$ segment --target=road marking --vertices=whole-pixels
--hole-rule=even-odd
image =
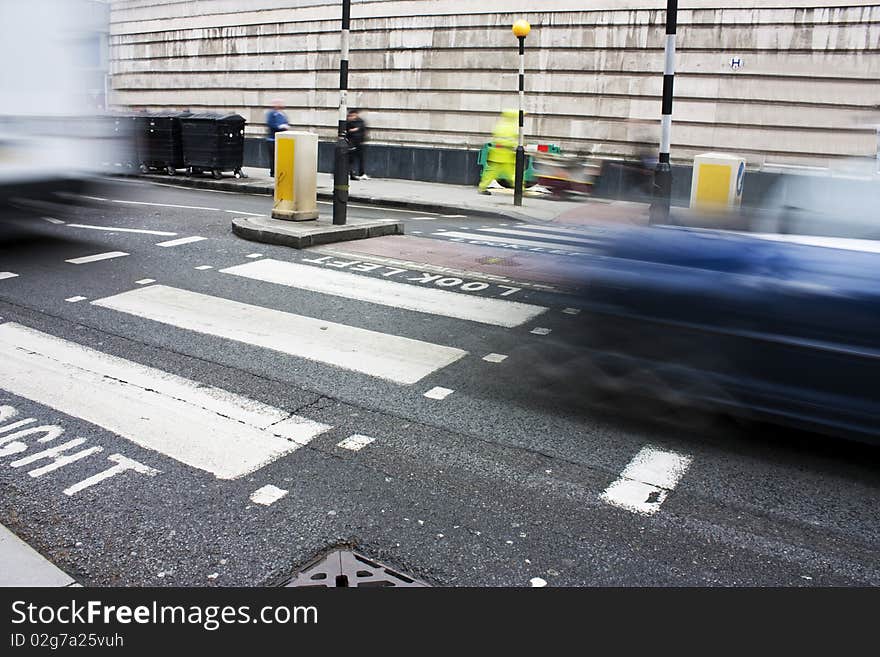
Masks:
[[[403,309],[506,327],[518,326],[545,312],[548,308],[513,301],[463,294],[446,290],[423,287],[307,265],[270,259],[265,259],[220,270],[224,273],[350,299]]]
[[[111,202],[118,203],[136,205],[173,208],[188,209],[212,211],[220,211],[219,208],[196,206],[179,205],[148,202],[143,202],[124,200],[111,199]],[[96,199],[99,200],[108,200],[106,199]]]
[[[173,232],[139,229],[120,228],[81,224],[67,224],[68,227],[75,228],[89,229],[102,231],[132,233],[152,235],[163,236],[174,236],[178,234]]]
[[[200,265],[202,266],[198,266],[194,267],[195,270],[199,270],[203,271],[206,270],[213,269],[213,266],[205,265]]]
[[[441,387],[437,386],[426,392],[425,392],[423,396],[429,398],[438,400],[442,400],[444,399],[454,392],[454,390]]]
[[[108,460],[117,464],[64,490],[64,494],[71,496],[85,489],[95,485],[105,480],[123,472],[131,470],[149,476],[159,475],[159,471],[119,454],[108,455]]]
[[[547,328],[537,327],[530,331],[531,334],[542,335],[547,335],[551,333],[551,329]]]
[[[60,225],[65,223],[64,221],[51,217],[45,216],[47,217],[42,217],[43,220],[53,224]]]
[[[467,352],[459,349],[344,325],[161,285],[153,285],[91,302],[95,305],[116,310],[166,324],[336,366],[345,369],[404,384],[411,384],[465,356]]]
[[[543,226],[545,225],[524,224],[519,226],[517,228],[542,233],[558,233],[568,235],[578,235],[583,236],[589,234],[589,232],[583,229],[559,227],[554,225]]]
[[[252,502],[265,506],[268,506],[281,499],[287,495],[289,491],[284,489],[279,488],[270,484],[262,487],[250,495],[250,498]]]
[[[258,258],[262,257],[262,254],[258,253],[251,253],[253,254],[249,254],[246,256],[245,257],[252,259]]]
[[[489,362],[495,363],[499,363],[504,361],[509,356],[495,353],[490,353],[482,358],[482,360]]]
[[[266,213],[251,213],[243,211],[235,210],[224,210],[224,212],[239,215],[259,217],[267,217]]]
[[[0,280],[8,279],[12,278],[20,276],[19,275],[15,273],[6,271],[8,272],[0,272]]]
[[[85,300],[87,299],[87,297],[81,296],[73,296],[75,297],[66,298],[65,301],[73,303]]]
[[[576,315],[580,313],[582,309],[574,308],[566,308],[562,310],[564,314],[572,315]]]
[[[58,456],[63,452],[78,446],[86,442],[86,438],[78,438],[48,449],[34,453],[10,463],[10,467],[17,468],[22,467],[43,459],[51,459],[51,463],[27,472],[30,476],[36,478],[94,454],[103,451],[103,447],[96,446],[65,456]]]
[[[193,236],[191,237],[181,238],[174,240],[167,241],[156,244],[156,246],[165,247],[172,247],[196,242],[201,241],[208,238],[197,236]]]
[[[547,583],[544,579],[537,577],[530,579],[530,586],[538,588],[547,586]]]
[[[128,253],[119,251],[115,251],[66,260],[66,262],[73,264],[83,264],[110,259],[121,257],[130,255]]]
[[[467,215],[455,214],[451,214],[449,215],[441,215],[442,217],[447,218],[467,218]]]
[[[506,235],[533,237],[539,236],[547,239],[573,243],[582,243],[593,244],[598,243],[596,239],[581,238],[559,235],[555,235],[547,232],[537,233],[514,229],[496,228],[482,228],[478,231],[483,232],[496,233]]]
[[[611,484],[600,496],[602,500],[611,504],[642,515],[651,515],[657,512],[668,495],[675,487],[692,462],[692,457],[674,452],[645,447],[637,454],[621,473],[620,477]]]
[[[374,438],[360,434],[354,434],[337,444],[337,446],[346,449],[353,451],[358,451],[376,440]]]
[[[141,279],[137,281],[134,282],[139,285],[144,285],[156,282],[155,279],[147,278],[143,279]]]
[[[432,234],[439,237],[449,237],[482,242],[510,244],[548,249],[586,255],[588,252],[561,244],[503,237],[492,235],[488,235],[455,231],[438,231]]]
[[[0,388],[99,426],[141,446],[161,453],[182,463],[213,474],[220,479],[233,479],[254,471],[307,443],[330,427],[238,395],[107,354],[13,323],[0,324]],[[144,292],[156,288],[148,287],[138,290]]]

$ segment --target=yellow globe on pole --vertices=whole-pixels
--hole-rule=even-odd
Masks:
[[[527,36],[530,32],[531,26],[527,21],[520,19],[515,22],[512,28],[514,35],[519,38],[523,38]]]

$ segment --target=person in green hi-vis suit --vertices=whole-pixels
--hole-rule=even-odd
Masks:
[[[516,151],[518,140],[518,123],[519,115],[518,110],[504,109],[494,129],[492,144],[488,152],[486,165],[483,170],[479,185],[479,193],[484,194],[490,194],[487,188],[493,180],[507,180],[513,187],[515,176],[515,169]]]

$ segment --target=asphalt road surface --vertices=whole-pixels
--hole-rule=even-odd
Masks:
[[[356,251],[357,242],[301,251],[244,241],[230,234],[232,217],[269,213],[270,199],[128,181],[108,185],[68,206],[46,206],[5,212],[0,232],[0,521],[86,586],[262,586],[282,584],[315,556],[335,546],[346,545],[429,584],[449,586],[732,585],[880,585],[880,518],[878,450],[802,432],[694,414],[670,418],[646,401],[593,398],[578,365],[578,340],[586,321],[566,287],[544,279],[489,276]],[[355,206],[351,216],[404,219],[412,248],[477,249],[490,262],[525,250],[569,270],[590,253],[588,237],[501,221]]]

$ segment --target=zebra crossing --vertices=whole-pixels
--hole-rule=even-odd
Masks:
[[[335,428],[329,424],[218,388],[8,321],[0,324],[0,389],[95,425],[143,449],[222,480],[237,480],[289,455]],[[133,282],[129,289],[89,300],[87,307],[154,326],[162,325],[198,336],[210,337],[373,378],[406,389],[469,357],[496,367],[511,364],[508,354],[480,352],[396,333],[375,330],[245,301],[214,293],[221,284],[199,292],[148,277]],[[275,290],[289,290],[368,304],[373,307],[466,323],[457,331],[466,336],[473,326],[486,326],[494,330],[521,330],[524,339],[539,340],[552,331],[533,322],[554,310],[547,306],[472,293],[390,280],[384,276],[405,270],[389,268],[385,275],[372,269],[340,271],[351,263],[333,260],[314,264],[285,261],[250,253],[242,264],[199,267],[224,281],[246,281]],[[40,476],[99,458],[104,448],[79,438],[38,451],[22,439],[42,435],[35,443],[51,442],[64,432],[54,428],[26,426],[19,421],[5,426],[0,421],[0,456],[18,455],[12,467],[26,469],[31,478]],[[677,481],[661,477],[647,480],[635,469],[605,493],[604,501],[637,513],[654,513]],[[126,471],[154,477],[162,471],[157,463],[142,463],[117,452],[106,457],[114,465],[64,489],[64,494],[74,496]],[[431,404],[446,404],[456,390],[432,382],[413,391],[412,398]],[[525,226],[515,229],[481,229],[472,233],[505,240],[534,235],[539,241],[549,233]],[[381,438],[355,432],[336,446],[353,453],[380,442]],[[263,487],[251,500],[266,507],[285,496],[284,489]],[[560,228],[554,233],[574,244],[590,242],[579,230]],[[578,309],[558,308],[559,317],[573,317]],[[653,496],[649,501],[639,500],[645,490]]]
[[[240,479],[304,446],[334,427],[233,393],[67,340],[11,320],[0,324],[0,389],[100,427],[138,446],[224,480]],[[149,277],[130,283],[130,289],[87,301],[87,307],[154,325],[164,325],[199,336],[208,336],[370,377],[405,389],[471,355],[466,349],[389,332],[373,330],[176,286]],[[382,308],[505,329],[520,327],[549,310],[544,306],[405,283],[294,262],[247,256],[245,263],[216,269],[213,275],[229,281],[253,281],[261,285],[363,302]],[[34,477],[98,455],[104,447],[84,444],[80,438],[37,453],[23,438],[41,436],[36,443],[52,441],[64,431],[56,428],[43,433],[16,423],[0,427],[0,455],[24,454],[15,467],[29,466],[29,474]],[[355,452],[376,440],[358,433],[338,446]],[[160,470],[138,463],[139,471],[152,476]],[[112,460],[118,469],[124,456],[115,454]],[[85,489],[74,486],[64,490],[69,495]],[[441,400],[454,391],[445,389],[445,395],[424,397]],[[100,480],[87,480],[85,488],[98,484]]]
[[[563,256],[577,256],[590,255],[599,243],[599,239],[595,233],[595,229],[548,225],[521,224],[512,229],[506,225],[486,226],[477,228],[461,227],[455,230],[436,229],[425,237],[481,246],[486,246]]]

